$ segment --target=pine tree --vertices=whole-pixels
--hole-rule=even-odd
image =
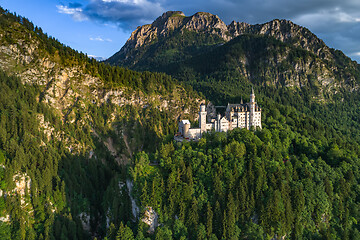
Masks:
[[[191,207],[189,211],[188,220],[187,224],[188,228],[193,230],[194,234],[197,230],[199,220],[198,211],[198,203],[195,197],[194,197],[192,201]]]
[[[206,228],[207,236],[209,239],[212,233],[213,225],[212,227],[213,223],[213,214],[210,202],[208,202],[207,205],[206,222],[207,220],[206,224]]]
[[[222,239],[227,239],[227,235],[230,234],[232,234],[227,230],[229,230],[228,225],[226,210],[224,210],[223,216],[222,221],[223,219],[222,226]]]
[[[123,222],[121,222],[120,225],[119,229],[116,236],[116,240],[134,240],[133,232],[132,231],[128,226],[124,226]]]
[[[107,232],[107,238],[110,240],[114,240],[116,236],[116,229],[114,224],[112,223],[111,223]]]
[[[235,230],[236,223],[235,214],[236,211],[233,196],[230,191],[228,198],[227,207],[227,218],[223,220],[227,221],[227,229],[226,231],[227,235],[227,239],[231,239],[234,234]]]
[[[185,222],[186,212],[186,204],[181,200],[180,199],[179,208],[179,219],[183,222]]]
[[[197,238],[195,239],[200,240],[207,240],[206,234],[207,235],[205,226],[201,223],[198,228],[197,233]]]
[[[221,210],[220,203],[217,201],[215,204],[214,215],[213,228],[213,232],[217,235],[215,236],[221,237],[222,227],[223,227],[222,224],[223,220],[222,219],[223,215]]]

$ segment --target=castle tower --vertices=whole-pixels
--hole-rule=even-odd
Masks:
[[[205,104],[201,104],[200,106],[199,119],[199,124],[200,132],[202,133],[206,131],[206,114],[207,116],[206,108]]]
[[[220,119],[221,121],[221,117],[220,113],[218,113],[217,118],[217,129],[216,127],[215,131],[220,132],[221,128],[221,124]]]
[[[185,126],[182,128],[184,128],[183,132],[184,131],[183,135],[186,139],[187,138],[189,137],[189,133],[190,125],[191,124],[187,123],[183,125]]]
[[[232,125],[234,113],[234,108],[232,107],[228,118],[229,120],[229,130],[232,130]]]
[[[256,103],[255,100],[255,96],[253,86],[252,88],[252,93],[250,95],[250,103]]]
[[[251,126],[255,126],[255,106],[256,106],[254,90],[252,86],[252,93],[250,95],[250,101],[249,106],[250,116],[248,129],[250,129]]]

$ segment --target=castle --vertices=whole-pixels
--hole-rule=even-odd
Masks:
[[[190,128],[190,124],[189,120],[181,120],[179,124],[179,134],[183,137],[187,139],[197,139],[201,137],[203,133],[207,131],[214,130],[218,132],[226,132],[235,128],[243,128],[250,129],[250,127],[261,128],[261,109],[255,101],[255,94],[252,88],[252,92],[250,96],[250,102],[245,104],[242,103],[238,104],[228,104],[226,109],[225,116],[217,115],[217,118],[213,118],[207,123],[207,113],[205,105],[203,104],[200,105],[199,119],[199,128]]]

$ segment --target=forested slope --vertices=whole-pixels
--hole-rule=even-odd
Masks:
[[[161,164],[155,168],[148,165],[148,155],[140,152],[135,158],[135,165],[130,171],[138,190],[138,194],[143,206],[153,206],[158,211],[162,224],[157,231],[155,239],[269,239],[273,238],[278,239],[356,239],[360,237],[358,221],[359,217],[359,146],[345,141],[335,134],[331,137],[324,126],[312,119],[298,113],[295,109],[278,105],[282,113],[276,111],[265,119],[262,131],[250,131],[243,129],[236,129],[227,133],[209,133],[198,142],[188,143],[171,143],[163,145],[157,153],[155,159]]]
[[[171,64],[166,68],[166,72],[194,87],[215,103],[221,105],[240,101],[241,97],[247,101],[251,86],[254,86],[257,98],[265,110],[271,112],[276,104],[282,104],[296,108],[300,112],[304,113],[318,120],[324,125],[332,128],[342,134],[344,138],[349,137],[354,141],[359,141],[359,119],[360,115],[359,108],[359,72],[351,70],[349,66],[345,67],[340,71],[336,71],[325,64],[323,59],[310,52],[279,41],[271,37],[251,35],[243,35],[211,51],[201,54],[177,64]]]
[[[131,222],[135,219],[131,212],[130,191],[126,184],[126,166],[131,160],[133,154],[141,149],[149,153],[156,151],[155,146],[168,136],[172,137],[177,128],[177,118],[181,116],[194,119],[202,97],[188,87],[181,85],[175,80],[165,74],[145,72],[140,73],[119,67],[112,67],[96,61],[66,46],[44,33],[27,19],[0,9],[0,64],[1,68],[0,119],[1,201],[1,239],[89,239],[95,237],[103,238],[108,227],[114,224],[118,227],[120,221]]]
[[[254,87],[257,102],[262,108],[263,129],[259,131],[235,130],[226,133],[209,133],[197,143],[164,143],[154,157],[144,152],[136,155],[134,165],[130,170],[142,206],[150,206],[158,212],[161,225],[155,233],[155,239],[359,239],[359,141],[360,137],[359,86],[360,76],[359,65],[339,51],[329,48],[309,30],[285,20],[276,20],[263,24],[251,25],[244,23],[233,23],[225,27],[214,15],[201,13],[186,17],[178,13],[165,13],[150,25],[142,26],[135,30],[121,51],[115,54],[108,62],[136,69],[162,71],[192,86],[216,105],[225,105],[229,103],[247,102],[250,91]],[[121,226],[118,236],[145,235],[137,229]],[[159,163],[159,166],[149,166],[149,162]],[[116,237],[108,233],[109,238]]]

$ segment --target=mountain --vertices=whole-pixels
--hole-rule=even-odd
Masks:
[[[287,86],[302,85],[307,84],[309,78],[315,78],[323,85],[336,86],[340,84],[352,91],[358,88],[357,80],[360,76],[360,69],[358,64],[347,57],[342,52],[327,47],[324,42],[307,29],[286,20],[274,20],[267,23],[253,25],[233,21],[227,26],[218,16],[207,13],[197,13],[187,18],[182,12],[166,12],[151,24],[138,27],[133,33],[121,50],[108,59],[107,62],[113,65],[119,65],[141,70],[161,71],[173,74],[172,70],[168,70],[170,64],[176,65],[188,60],[194,62],[199,60],[199,55],[204,55],[202,61],[207,57],[207,62],[224,65],[236,65],[239,69],[241,75],[252,81],[256,79],[260,82],[279,84]],[[248,42],[257,42],[260,46],[250,45],[242,46],[242,53],[235,52],[236,56],[232,56],[231,49],[240,42],[242,38],[248,38]],[[270,74],[267,69],[278,69]],[[199,65],[206,65],[201,61]]]
[[[322,58],[331,59],[334,54],[332,49],[326,46],[324,42],[307,29],[291,22],[287,20],[275,20],[262,24],[251,25],[247,23],[232,21],[228,26],[217,16],[209,13],[199,12],[187,18],[182,11],[168,11],[158,18],[151,24],[138,27],[131,35],[128,40],[119,52],[110,57],[108,61],[113,64],[117,63],[134,64],[140,60],[134,56],[133,51],[149,51],[146,45],[155,45],[150,48],[155,49],[156,45],[160,45],[161,41],[174,35],[180,36],[184,35],[188,31],[207,35],[208,39],[204,43],[192,42],[188,42],[182,43],[183,46],[190,45],[198,45],[202,46],[209,45],[215,45],[227,42],[241,35],[248,34],[270,36],[285,43],[289,43],[295,46],[309,51]],[[211,37],[216,38],[213,42]]]
[[[151,25],[146,25],[139,27],[133,32],[128,40],[118,53],[115,54],[107,60],[110,64],[132,66],[135,64],[141,65],[141,58],[156,58],[155,63],[157,61],[161,62],[164,56],[166,61],[180,60],[191,54],[196,53],[207,47],[225,42],[223,38],[230,39],[227,34],[227,27],[217,16],[207,13],[198,13],[190,17],[186,17],[183,12],[175,11],[170,11],[165,13],[154,21]],[[207,33],[205,34],[193,34],[198,32]]]

